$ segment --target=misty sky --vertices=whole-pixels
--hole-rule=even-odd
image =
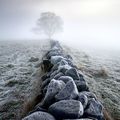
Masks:
[[[0,40],[19,39],[35,39],[40,38],[41,35],[36,35],[31,32],[32,28],[35,27],[35,23],[36,21],[39,17],[41,12],[49,11],[54,12],[58,15],[61,16],[64,22],[64,32],[55,36],[53,36],[57,39],[59,39],[69,43],[75,46],[79,46],[79,45],[96,47],[109,48],[114,48],[119,49],[120,47],[120,0],[0,0]]]

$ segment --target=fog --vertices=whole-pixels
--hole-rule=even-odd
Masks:
[[[64,42],[74,47],[81,48],[109,49],[113,49],[117,50],[120,49],[120,1],[118,0],[0,0],[0,40],[13,40],[34,39],[38,39],[45,38],[45,36],[41,35],[37,35],[32,32],[32,29],[35,25],[36,21],[39,17],[41,12],[49,11],[54,12],[62,18],[64,22],[64,29],[62,33],[56,34],[53,38]]]

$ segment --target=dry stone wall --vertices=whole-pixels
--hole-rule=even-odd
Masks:
[[[32,111],[24,118],[21,120],[105,120],[103,114],[103,107],[102,105],[96,97],[95,94],[91,93],[82,73],[77,68],[73,63],[72,61],[72,57],[69,55],[64,55],[64,54],[63,50],[58,41],[51,41],[51,48],[49,52],[47,53],[43,59],[42,65],[42,69],[46,72],[41,78],[42,82],[41,91],[43,96],[43,100],[36,106],[35,107],[33,111]]]

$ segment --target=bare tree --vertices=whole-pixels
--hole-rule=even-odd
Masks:
[[[48,36],[48,37],[50,40],[52,36],[56,33],[61,31],[62,29],[63,22],[61,18],[62,17],[57,16],[55,13],[49,12],[42,12],[40,17],[37,21],[37,26],[34,30],[38,32],[38,33],[42,33],[41,32]]]

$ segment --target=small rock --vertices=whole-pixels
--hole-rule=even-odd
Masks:
[[[60,101],[55,103],[50,106],[48,110],[51,114],[57,118],[62,119],[76,119],[82,116],[83,114],[83,107],[81,103],[82,102],[80,102],[76,100],[62,100]]]
[[[75,80],[75,83],[79,92],[84,91],[89,91],[89,89],[87,83],[85,81]]]
[[[41,64],[42,70],[44,70],[45,72],[49,72],[53,66],[49,60],[48,59],[44,59],[42,63],[44,65],[42,66]]]
[[[41,106],[36,106],[34,110],[30,111],[27,116],[35,112],[39,111],[43,112],[47,112],[47,110],[43,108],[39,107]]]
[[[12,68],[15,66],[13,64],[9,64],[5,67]]]
[[[84,118],[80,118],[82,119],[62,119],[65,120],[92,120],[94,119]],[[97,120],[95,118],[94,120]]]
[[[58,63],[54,65],[51,70],[54,71],[58,70],[59,63]]]
[[[87,117],[95,118],[99,120],[104,120],[103,113],[103,108],[100,102],[96,100],[93,98],[91,98],[88,103],[88,105],[84,113],[84,116],[89,116]]]
[[[51,63],[54,65],[61,61],[62,60],[66,59],[61,56],[52,56],[51,59]]]
[[[80,81],[85,81],[83,74],[79,71],[78,75],[79,74]]]
[[[66,75],[71,77],[75,80],[79,80],[79,75],[76,69],[74,68],[70,68],[72,69],[67,70],[65,74]]]
[[[71,69],[71,65],[70,67],[67,63],[66,65],[59,66],[58,68],[58,72],[61,72],[65,74],[67,70]]]
[[[57,80],[61,80],[65,83],[66,83],[71,80],[72,82],[73,80],[73,78],[69,76],[62,76]]]
[[[65,75],[61,72],[59,72],[59,73],[55,75],[53,79],[57,79],[56,80],[60,78],[62,76],[63,76]]]
[[[64,60],[64,59],[60,61],[59,64],[61,67],[63,65],[67,65],[68,64],[66,60]]]
[[[78,100],[82,103],[84,109],[85,109],[88,103],[88,99],[86,95],[85,94],[81,94],[81,92],[78,96]]]
[[[31,57],[29,60],[29,62],[36,62],[40,59],[39,58]]]
[[[77,98],[78,94],[78,91],[76,86],[74,82],[75,81],[69,81],[69,83],[68,81],[66,85],[55,97],[55,99],[59,101],[60,100],[66,100],[73,99]]]
[[[50,52],[46,55],[47,59],[51,59],[51,57],[56,56],[62,56],[63,55],[60,51],[56,51],[54,52]]]
[[[59,73],[56,69],[52,74],[51,72],[50,78],[53,79],[55,75],[57,75]]]
[[[54,98],[57,93],[62,89],[65,87],[65,83],[62,81],[58,81],[54,79],[52,79],[47,88],[47,91],[42,103],[42,106],[47,107],[53,103],[54,102]]]
[[[80,94],[83,94],[87,96],[89,98],[87,99],[95,98],[93,99],[97,100],[97,98],[95,94],[87,91],[82,91],[84,92],[80,92]]]
[[[69,60],[73,60],[71,56],[72,55],[66,55],[65,57]]]
[[[46,112],[35,112],[26,117],[21,120],[55,120],[55,118],[53,116]]]

